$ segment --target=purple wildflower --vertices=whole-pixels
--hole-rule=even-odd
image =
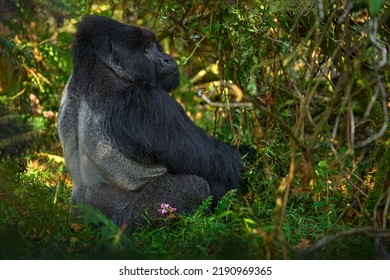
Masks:
[[[160,206],[160,209],[158,209],[158,213],[159,211],[160,213],[165,215],[169,217],[172,214],[177,211],[177,208],[173,207],[166,203],[162,203]]]

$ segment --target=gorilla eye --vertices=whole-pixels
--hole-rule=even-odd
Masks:
[[[148,52],[152,49],[153,43],[152,41],[147,41],[146,47],[145,50],[145,54],[150,53]]]

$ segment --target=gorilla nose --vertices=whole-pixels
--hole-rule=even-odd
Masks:
[[[164,61],[166,64],[170,64],[172,61],[172,59],[170,58],[165,58]]]
[[[163,54],[160,58],[160,63],[161,61],[162,65],[166,64],[168,65],[173,63],[174,62],[173,58],[166,54]]]
[[[172,57],[165,53],[161,52],[159,57],[160,67],[160,73],[166,75],[171,75],[171,74],[176,72],[177,70],[177,65],[175,61]]]

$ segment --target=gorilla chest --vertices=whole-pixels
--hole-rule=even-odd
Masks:
[[[167,168],[162,165],[149,165],[140,163],[123,155],[115,146],[109,136],[105,128],[104,115],[94,112],[85,102],[81,102],[79,116],[79,126],[78,131],[79,137],[80,159],[81,170],[85,170],[85,174],[86,179],[95,179],[99,174],[106,185],[108,183],[125,190],[132,191],[142,189],[144,185],[162,175],[167,173]]]

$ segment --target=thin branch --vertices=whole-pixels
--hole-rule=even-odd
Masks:
[[[387,92],[382,80],[382,76],[379,74],[379,70],[387,64],[388,55],[387,53],[387,49],[379,43],[376,37],[378,30],[378,19],[374,17],[369,23],[369,30],[368,34],[371,42],[377,49],[381,51],[382,59],[378,63],[376,67],[376,84],[375,91],[373,97],[368,105],[367,109],[365,113],[364,117],[368,117],[374,102],[374,101],[380,92],[382,100],[383,123],[381,128],[377,133],[358,143],[356,145],[357,148],[362,147],[369,144],[383,136],[387,129],[389,121],[389,117],[387,103]]]
[[[296,143],[292,142],[290,166],[288,175],[283,178],[277,190],[277,194],[275,209],[276,229],[275,227],[277,237],[280,242],[282,249],[284,259],[287,259],[286,241],[284,236],[283,229],[283,225],[285,218],[288,200],[290,189],[294,179],[296,171],[295,158]]]
[[[377,82],[378,82],[377,86],[378,90],[381,94],[382,98],[382,105],[383,119],[383,123],[381,129],[375,134],[362,141],[357,143],[355,146],[357,148],[365,146],[375,141],[381,137],[383,136],[387,129],[389,121],[389,117],[387,103],[387,93],[380,76],[377,76]]]
[[[274,113],[270,111],[264,106],[261,104],[259,100],[254,100],[254,106],[264,112],[272,118],[279,124],[282,131],[288,134],[291,138],[297,145],[302,151],[305,150],[306,150],[306,148],[302,142],[296,137],[286,123],[278,116]]]
[[[390,188],[388,188],[387,191],[387,197],[384,210],[382,218],[383,220],[382,225],[383,229],[385,229],[387,226],[387,221],[389,212],[390,198]]]
[[[364,234],[371,237],[386,238],[390,238],[390,230],[382,229],[377,229],[370,227],[366,227],[364,228],[353,229],[346,231],[340,232],[334,235],[325,237],[315,244],[309,248],[301,252],[300,256],[303,257],[321,249],[326,246],[332,243],[337,241],[338,239],[356,234]]]
[[[249,107],[253,108],[253,106],[254,106],[252,102],[230,102],[227,104],[228,103],[218,102],[214,102],[209,99],[203,92],[204,91],[200,89],[197,91],[197,95],[209,105],[213,107],[229,108],[230,107]]]
[[[386,47],[382,46],[378,41],[376,37],[378,32],[378,18],[374,18],[369,21],[369,30],[368,35],[371,42],[377,49],[381,51],[382,55],[382,59],[379,62],[377,66],[377,69],[379,69],[386,65],[387,63],[387,51]]]

